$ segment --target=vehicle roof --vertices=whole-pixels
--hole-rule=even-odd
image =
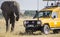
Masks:
[[[48,6],[44,8],[39,11],[51,11],[55,9],[56,8],[58,7],[56,6]]]

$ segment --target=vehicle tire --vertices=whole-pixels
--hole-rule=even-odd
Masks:
[[[54,35],[56,33],[58,33],[58,30],[53,30]]]
[[[27,34],[33,34],[33,31],[30,29],[26,28],[25,30]]]
[[[43,28],[43,33],[47,35],[47,33],[48,35],[50,31],[50,27],[48,25],[44,25]]]

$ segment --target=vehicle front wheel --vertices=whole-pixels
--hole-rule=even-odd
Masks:
[[[43,28],[43,33],[47,35],[48,33],[49,35],[50,29],[48,25],[44,25]]]

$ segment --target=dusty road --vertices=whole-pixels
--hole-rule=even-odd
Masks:
[[[5,28],[5,23],[4,19],[0,19],[0,37],[60,37],[60,33],[58,34],[51,34],[53,33],[46,35],[40,33],[42,32],[38,31],[34,33],[36,34],[31,35],[27,35],[25,32],[23,24],[23,19],[24,21],[23,17],[21,20],[21,17],[19,21],[15,23],[15,27],[14,32],[11,33],[10,31],[10,27],[9,30],[6,34],[6,30],[5,32],[6,28],[5,30],[6,26]],[[11,25],[10,26],[11,28]]]

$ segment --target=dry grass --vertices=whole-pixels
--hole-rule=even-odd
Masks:
[[[11,24],[9,30],[6,34],[5,30],[6,31],[5,27],[6,29],[5,24],[5,23],[4,19],[0,19],[0,37],[60,37],[60,34],[50,34],[46,35],[42,34],[42,36],[38,30],[35,34],[36,35],[28,35],[25,33],[25,29],[23,25],[23,21],[27,19],[28,18],[23,19],[25,18],[20,18],[18,22],[15,23],[15,27],[14,32],[10,33],[12,32],[10,32]],[[29,17],[29,19],[30,19],[30,18]]]

